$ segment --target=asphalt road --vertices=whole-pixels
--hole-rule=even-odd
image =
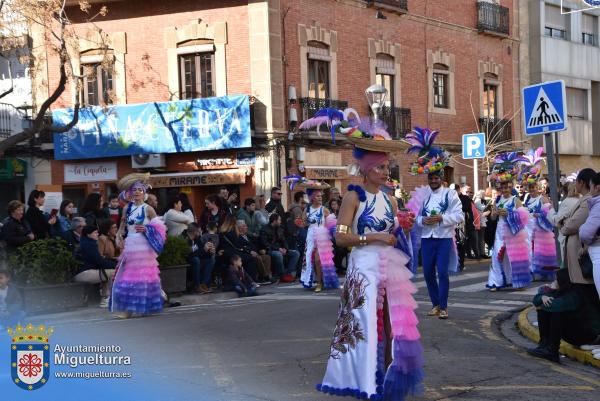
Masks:
[[[338,291],[315,294],[295,284],[261,287],[262,296],[249,299],[220,299],[214,296],[200,297],[202,303],[169,309],[157,316],[124,320],[115,319],[102,310],[88,310],[42,318],[48,324],[53,324],[62,344],[118,344],[132,359],[133,383],[140,384],[159,400],[254,401],[309,401],[332,400],[337,398],[316,392],[313,387],[321,380],[329,351],[330,337],[337,317]],[[552,400],[600,400],[600,371],[563,358],[561,366],[530,357],[524,351],[531,343],[520,336],[514,328],[514,311],[524,308],[536,289],[492,293],[485,290],[487,266],[470,266],[463,274],[452,278],[449,312],[451,318],[446,321],[424,316],[430,307],[422,277],[417,277],[420,326],[426,361],[425,393],[418,400]],[[143,398],[126,393],[119,399],[137,401]],[[145,401],[155,401],[150,395]],[[103,399],[101,389],[97,396]]]

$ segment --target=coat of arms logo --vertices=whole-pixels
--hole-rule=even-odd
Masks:
[[[26,390],[35,390],[46,384],[49,378],[50,368],[50,351],[49,338],[54,332],[53,328],[42,325],[36,326],[29,324],[23,327],[20,324],[13,328],[8,328],[7,331],[11,339],[11,373],[12,381],[18,386]]]

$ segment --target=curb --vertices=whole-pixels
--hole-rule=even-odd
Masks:
[[[560,348],[559,352],[574,360],[600,368],[600,360],[593,358],[591,351],[585,351],[561,340]],[[535,342],[539,342],[539,333],[538,328],[534,327],[528,320],[527,316],[530,311],[534,310],[533,305],[520,312],[517,325],[520,331],[524,336]]]

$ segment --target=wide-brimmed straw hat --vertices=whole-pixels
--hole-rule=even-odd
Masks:
[[[291,190],[299,189],[304,190],[324,190],[330,188],[329,184],[325,182],[311,179],[298,175],[289,175],[282,178],[289,186]]]
[[[352,143],[356,147],[364,150],[378,152],[383,152],[387,153],[392,152],[405,150],[408,148],[408,144],[402,141],[396,140],[377,139],[369,138],[347,137],[348,141]]]
[[[119,180],[117,184],[119,191],[127,191],[131,186],[137,182],[139,182],[147,186],[150,178],[150,173],[130,173]]]

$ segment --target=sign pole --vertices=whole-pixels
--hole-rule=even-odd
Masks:
[[[473,159],[474,180],[474,194],[477,194],[479,190],[479,186],[478,167],[478,162],[477,164],[478,159]]]
[[[552,203],[555,210],[559,209],[558,208],[558,195],[556,177],[556,170],[554,150],[553,133],[544,133],[545,139],[546,150],[548,165],[548,179],[550,187],[550,194]]]

